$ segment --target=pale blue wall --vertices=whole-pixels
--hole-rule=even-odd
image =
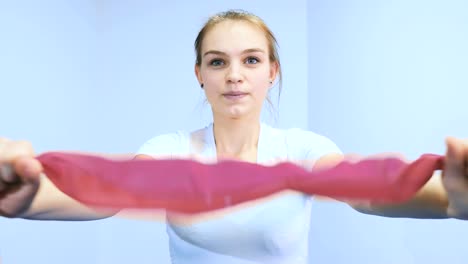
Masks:
[[[408,1],[338,0],[326,1],[309,1],[308,7],[309,87],[309,128],[329,136],[346,152],[369,154],[380,152],[398,151],[413,159],[425,152],[444,153],[444,136],[453,135],[466,138],[468,134],[468,111],[466,105],[468,94],[468,3],[464,1],[428,1],[416,0]],[[312,216],[311,245],[311,263],[415,263],[468,263],[468,257],[464,245],[468,234],[467,223],[453,220],[433,221],[401,219],[387,219],[358,214],[345,205],[329,203],[316,203]]]
[[[464,108],[467,92],[468,4],[462,1],[311,1],[299,0],[274,3],[270,1],[207,1],[58,1],[6,1],[0,1],[0,135],[12,138],[31,140],[38,152],[58,149],[129,153],[153,135],[181,129],[192,129],[205,125],[210,119],[208,107],[203,105],[204,98],[193,74],[193,41],[204,20],[213,13],[230,8],[242,8],[253,12],[264,18],[278,37],[282,62],[284,66],[284,87],[277,126],[308,128],[326,135],[335,141],[344,151],[365,154],[387,151],[400,151],[413,159],[423,152],[444,152],[443,140],[446,135],[466,136],[468,132],[468,115]],[[379,218],[359,214],[341,204],[315,203],[312,217],[311,240],[311,263],[466,263],[465,239],[467,235],[466,223],[452,220],[430,221]],[[0,255],[4,263],[168,263],[167,237],[162,223],[118,219],[82,223],[42,222],[0,219]]]
[[[0,77],[1,100],[0,109],[0,134],[7,137],[32,141],[38,152],[56,149],[127,153],[135,151],[145,141],[158,134],[183,129],[193,129],[206,125],[210,119],[209,108],[203,103],[204,99],[193,72],[194,59],[193,42],[204,21],[212,14],[232,8],[240,8],[252,11],[266,20],[280,41],[285,77],[278,126],[307,128],[307,21],[305,0],[296,0],[273,5],[268,1],[237,1],[235,5],[228,1],[77,1],[23,1],[0,1]],[[169,263],[167,240],[164,224],[158,222],[138,221],[115,218],[87,223],[39,222],[0,219],[0,255],[6,263]],[[277,10],[289,17],[286,24]],[[289,23],[296,25],[294,30],[290,30]],[[266,114],[264,119],[273,119]]]

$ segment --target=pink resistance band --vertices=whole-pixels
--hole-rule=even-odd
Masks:
[[[185,213],[203,212],[223,208],[270,195],[286,189],[298,191],[307,194],[314,194],[341,199],[355,199],[386,203],[397,203],[410,199],[431,177],[434,171],[443,168],[444,156],[426,154],[411,163],[397,158],[364,159],[357,162],[343,161],[331,168],[312,171],[308,171],[292,163],[286,162],[271,166],[267,166],[238,161],[221,161],[215,164],[205,164],[192,160],[112,160],[89,155],[48,152],[37,157],[43,165],[45,174],[59,189],[74,199],[91,206],[119,208],[158,208]]]

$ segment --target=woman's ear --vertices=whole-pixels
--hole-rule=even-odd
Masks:
[[[277,61],[273,62],[271,62],[270,65],[270,74],[269,79],[272,84],[275,81],[279,71],[279,65]]]
[[[194,69],[196,77],[201,87],[202,89],[203,87],[203,81],[200,70],[200,66],[196,64],[195,65]]]

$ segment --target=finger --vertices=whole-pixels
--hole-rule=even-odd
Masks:
[[[452,137],[448,137],[446,140],[447,150],[446,156],[446,160],[450,165],[463,166],[465,162],[464,157],[464,147],[463,149],[464,144],[465,143],[460,140]]]
[[[16,160],[15,161],[13,165],[14,171],[19,175],[26,181],[31,180],[37,180],[42,172],[43,168],[41,164],[37,159],[29,157],[21,157]]]
[[[13,184],[19,182],[23,179],[24,181],[33,180],[37,180],[42,171],[42,166],[39,161],[33,158],[26,157],[22,157],[17,159],[13,165],[9,164],[0,164],[0,191],[6,188],[7,184]]]
[[[465,163],[465,168],[464,175],[467,179],[468,177],[468,161],[466,162]]]
[[[4,141],[0,141],[0,162],[4,162],[9,163],[13,162],[16,159],[20,157],[25,156],[34,157],[34,151],[32,146],[29,142],[25,141],[8,141],[2,140]]]
[[[464,169],[465,167],[464,173],[465,177],[467,177],[468,179],[468,141],[466,138],[464,141],[463,139],[464,146],[463,144],[464,154],[463,152],[464,160]]]
[[[8,142],[11,140],[5,139],[7,138],[0,137],[0,148]]]
[[[8,140],[5,138],[0,137],[0,163],[5,160],[4,156],[6,155],[3,153],[7,150],[5,150],[7,145]]]
[[[39,186],[39,182],[32,182],[29,184],[25,184],[15,188],[13,192],[8,193],[8,199],[10,202],[1,203],[1,199],[0,202],[1,206],[0,211],[0,215],[8,217],[17,217],[28,208],[31,204],[37,192]]]
[[[0,180],[3,184],[4,185],[11,184],[15,183],[19,181],[19,178],[15,173],[11,165],[9,164],[7,164],[3,163],[5,164],[0,164]]]
[[[465,172],[464,161],[464,155],[463,142],[453,137],[450,137],[446,139],[447,150],[445,160],[444,169],[444,173],[443,175],[446,180],[446,184],[449,184],[453,188],[460,188],[460,180],[463,180]]]
[[[4,191],[6,189],[7,185],[1,180],[0,181],[0,193]]]

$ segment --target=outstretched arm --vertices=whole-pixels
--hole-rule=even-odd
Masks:
[[[396,204],[387,204],[385,205],[363,201],[344,201],[358,211],[363,213],[388,217],[425,218],[431,219],[448,218],[468,219],[468,145],[467,141],[453,138],[448,138],[446,142],[447,148],[444,171],[434,173],[433,177],[407,202]],[[314,168],[317,169],[333,166],[344,160],[344,156],[337,154],[332,154],[324,157],[317,161]]]
[[[116,212],[112,210],[97,210],[82,204],[63,193],[42,173],[43,169],[40,163],[34,156],[34,152],[30,143],[23,141],[12,141],[4,138],[0,138],[0,215],[7,217],[15,217],[28,219],[47,220],[93,220],[111,216]]]

